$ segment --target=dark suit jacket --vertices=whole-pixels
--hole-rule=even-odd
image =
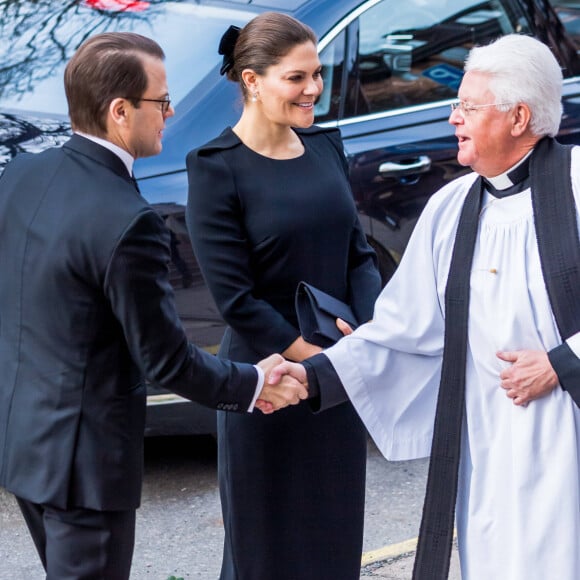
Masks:
[[[243,411],[249,406],[257,383],[257,371],[250,365],[226,363],[188,343],[176,312],[168,274],[170,236],[161,218],[137,192],[122,161],[110,151],[76,134],[61,148],[15,158],[0,179],[0,484],[24,499],[63,508],[78,506],[101,510],[133,509],[139,505],[142,479],[142,452],[146,395],[143,377],[208,406]]]

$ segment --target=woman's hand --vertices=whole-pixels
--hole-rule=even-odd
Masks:
[[[345,336],[352,334],[353,330],[351,326],[343,320],[341,318],[337,318],[336,321],[336,325],[337,327],[343,334]]]
[[[300,362],[323,351],[323,348],[307,342],[302,337],[298,337],[282,354],[286,359],[297,362]]]
[[[300,362],[323,351],[323,348],[305,341],[302,337],[298,337],[282,354],[285,358],[291,361]],[[338,328],[345,336],[351,334],[353,330],[350,325],[340,318],[336,318],[336,324]]]

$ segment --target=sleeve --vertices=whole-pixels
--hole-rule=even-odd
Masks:
[[[580,360],[567,342],[565,342],[548,352],[548,358],[558,377],[559,382],[562,388],[570,394],[576,405],[580,406]]]
[[[344,149],[344,145],[342,139],[341,134],[339,129],[330,129],[324,132],[325,137],[326,136],[337,153],[343,170],[347,180],[349,176],[349,168],[347,160],[345,154]]]
[[[323,352],[301,362],[306,369],[308,382],[309,404],[314,412],[333,407],[342,403],[348,401],[348,397],[340,380],[334,368]],[[321,385],[325,385],[323,389]]]
[[[446,278],[445,268],[451,256],[435,257],[435,238],[432,212],[426,208],[414,230],[400,265],[377,299],[372,320],[324,351],[343,387],[376,444],[388,460],[404,460],[427,456],[430,451],[441,369],[444,340],[444,319],[439,290],[441,280]],[[318,375],[320,386],[320,410],[324,411],[337,395],[335,380],[329,381],[331,390],[325,398],[326,385]],[[315,371],[322,367],[318,360],[310,359]]]
[[[236,364],[221,360],[188,342],[176,311],[173,292],[168,277],[168,266],[170,258],[169,234],[160,216],[154,210],[147,210],[140,213],[129,226],[115,248],[107,269],[105,280],[105,291],[117,319],[122,327],[130,353],[144,376],[163,387],[206,406],[244,412],[250,407],[258,381],[258,373],[252,365]]]
[[[353,200],[353,209],[354,221],[350,239],[348,269],[349,303],[360,324],[367,321],[372,317],[374,304],[381,290],[381,281],[376,254],[368,243],[358,217],[356,207]],[[347,184],[350,192],[349,173],[349,168],[344,152],[344,148],[339,129],[333,129],[324,133],[335,150],[344,173]],[[351,200],[354,198],[351,191]]]
[[[241,206],[232,174],[220,152],[201,155],[196,150],[187,156],[189,192],[186,218],[191,240],[197,259],[206,282],[224,320],[238,333],[250,340],[255,350],[261,353],[282,352],[299,337],[299,331],[268,303],[254,296],[254,284],[250,263],[250,248],[245,232]]]
[[[368,243],[357,216],[355,215],[355,222],[352,230],[349,253],[349,269],[348,273],[349,295],[349,303],[359,322],[364,323],[371,319],[373,315],[374,304],[381,290],[381,279],[377,264],[377,258],[375,253]]]

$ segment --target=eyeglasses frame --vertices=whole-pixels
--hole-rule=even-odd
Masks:
[[[135,97],[122,97],[131,101],[137,101],[154,102],[161,103],[161,111],[163,115],[166,115],[168,111],[171,104],[171,100],[169,96],[165,97],[167,98],[161,99],[155,99]]]
[[[492,107],[503,106],[513,106],[517,103],[504,102],[475,105],[469,105],[461,101],[457,101],[450,104],[451,112],[458,111],[463,115],[468,116],[476,112],[480,109]]]

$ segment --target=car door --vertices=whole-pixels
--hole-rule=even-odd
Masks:
[[[352,187],[366,232],[380,250],[386,250],[398,261],[418,217],[429,197],[444,184],[469,170],[456,162],[457,145],[453,128],[448,122],[451,103],[455,100],[466,56],[474,45],[485,44],[502,35],[516,32],[533,34],[546,18],[536,7],[540,3],[549,10],[547,3],[500,0],[404,0],[372,0],[361,5],[354,16],[344,21],[344,27],[335,27],[333,38],[322,39],[321,60],[324,68],[325,90],[317,106],[317,122],[339,125],[350,165]],[[578,124],[579,116],[576,110],[569,109],[568,122],[563,122],[563,131]],[[577,82],[568,85],[570,107],[574,108],[578,93]],[[577,63],[577,56],[568,52],[561,59],[568,59],[568,70]],[[564,140],[580,143],[576,130]],[[551,34],[563,34],[552,22],[550,26]]]

